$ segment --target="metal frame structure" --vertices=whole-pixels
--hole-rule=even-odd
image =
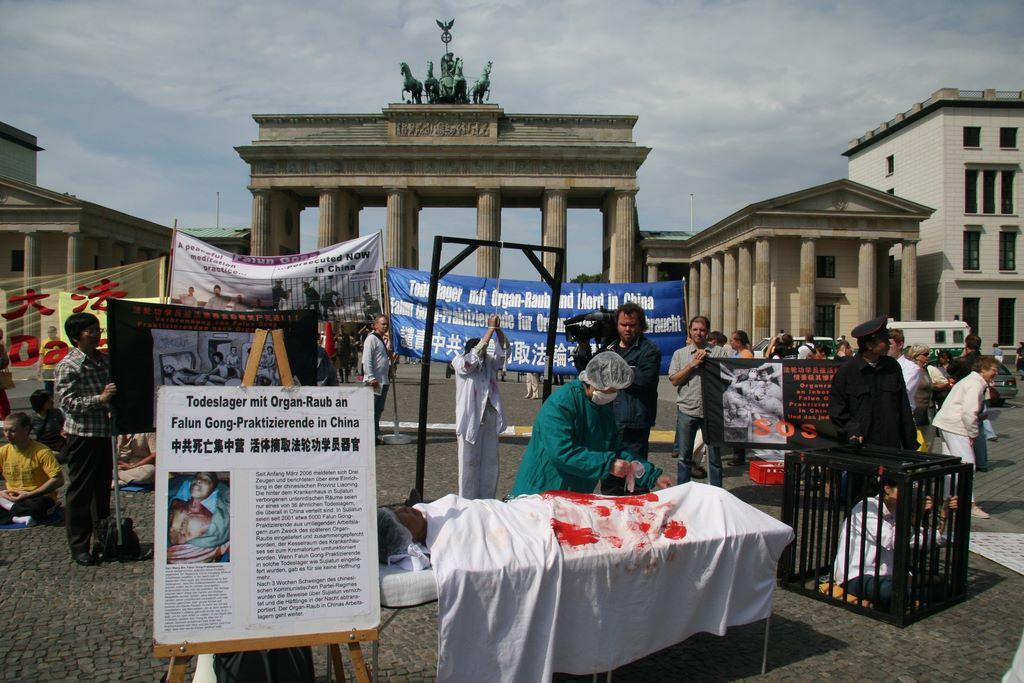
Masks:
[[[439,280],[447,275],[480,247],[521,250],[537,270],[544,282],[551,288],[552,294],[549,312],[549,326],[547,331],[545,375],[543,393],[544,401],[550,395],[552,379],[552,367],[560,298],[565,266],[565,248],[557,247],[453,237],[437,235],[434,239],[426,320],[421,366],[421,374],[415,488],[422,497],[424,490],[427,411],[429,392],[429,380],[434,322],[437,305],[437,293]],[[445,244],[465,245],[463,250],[441,267],[442,250]],[[555,255],[554,274],[550,273],[535,252],[550,253]]]

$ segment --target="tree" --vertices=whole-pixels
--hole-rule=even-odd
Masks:
[[[582,274],[582,273],[569,280],[574,283],[597,283],[606,282],[602,274]]]

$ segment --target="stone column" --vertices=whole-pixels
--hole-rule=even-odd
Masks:
[[[41,262],[40,237],[37,232],[29,232],[24,234],[24,278],[38,277],[41,273]]]
[[[336,189],[320,190],[319,199],[318,239],[317,244],[318,248],[323,248],[334,244],[340,241],[339,234],[340,191]]]
[[[635,190],[615,190],[613,194],[614,200],[614,215],[612,228],[610,282],[615,283],[635,282],[639,277],[635,271],[637,263],[636,254]]]
[[[407,190],[399,188],[386,188],[386,204],[385,261],[387,265],[401,267],[403,263],[403,255],[405,247],[405,233],[404,226],[406,217],[405,212],[405,207],[407,199]]]
[[[703,258],[700,263],[700,273],[699,304],[698,310],[694,311],[691,318],[695,315],[699,315],[708,316],[711,306],[711,265],[710,258]]]
[[[861,239],[859,246],[858,279],[858,324],[876,317],[877,279],[876,266],[877,262],[876,247],[876,239]]]
[[[418,222],[420,207],[418,197],[411,190],[407,195],[405,204],[404,235],[403,241],[405,246],[403,253],[402,267],[415,268],[418,254]]]
[[[501,200],[500,189],[480,189],[477,196],[477,239],[496,241],[501,241]],[[497,278],[500,274],[500,248],[478,248],[477,253],[477,277]]]
[[[905,240],[902,247],[901,270],[900,311],[901,321],[912,321],[917,319],[917,252],[915,240]]]
[[[701,263],[698,259],[689,263],[689,276],[687,282],[688,295],[686,315],[687,320],[697,314],[700,307],[701,285]]]
[[[102,269],[113,267],[113,239],[108,237],[96,237],[97,247],[97,254],[98,268]]]
[[[125,244],[123,247],[124,261],[126,265],[140,261],[139,254],[139,250],[137,244]]]
[[[84,265],[84,251],[85,239],[82,233],[76,232],[67,234],[66,261],[66,266],[68,275],[72,275],[78,272],[85,270]]]
[[[813,334],[814,330],[815,282],[816,278],[815,238],[802,238],[800,248],[799,321],[799,336]]]
[[[253,197],[252,224],[250,242],[250,254],[258,256],[270,255],[271,245],[271,209],[270,190],[252,190]]]
[[[771,244],[767,238],[758,238],[755,243],[754,268],[752,342],[756,343],[771,334],[770,275]]]
[[[723,294],[724,290],[723,273],[723,253],[719,252],[711,256],[710,308],[708,313],[711,323],[712,330],[721,330],[723,314]]]
[[[567,197],[568,191],[563,189],[548,189],[543,192],[542,207],[542,245],[565,248],[567,244]],[[542,261],[548,272],[554,275],[555,263],[555,254],[544,253]],[[567,257],[563,261],[563,278],[566,271]]]
[[[737,310],[736,329],[742,330],[750,334],[752,330],[752,269],[753,260],[752,245],[748,242],[740,245],[738,249],[737,282]]]
[[[653,283],[658,281],[658,263],[647,263],[647,283]]]
[[[728,337],[737,327],[737,252],[733,249],[727,249],[723,255],[723,314],[720,330]]]

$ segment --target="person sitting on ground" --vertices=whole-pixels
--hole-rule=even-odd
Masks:
[[[9,443],[0,448],[0,470],[5,482],[5,488],[0,491],[0,523],[10,523],[13,517],[28,516],[39,523],[49,519],[57,505],[57,492],[64,483],[61,468],[50,449],[41,443],[30,438],[31,420],[25,412],[13,412],[4,419],[4,435]]]
[[[619,390],[631,385],[634,371],[619,354],[601,353],[593,357],[579,376],[550,397],[543,405],[534,423],[531,437],[523,457],[512,492],[513,496],[533,494],[554,490],[592,493],[596,485],[610,474],[623,478],[634,472],[637,489],[664,488],[672,484],[669,477],[650,463],[640,463],[642,474],[634,469],[635,454],[623,446],[611,404]]]
[[[155,432],[134,434],[123,434],[118,436],[118,477],[120,484],[125,485],[147,486],[152,485],[155,479],[156,439]]]
[[[838,548],[834,563],[833,574],[835,583],[853,596],[873,602],[877,606],[888,605],[892,600],[896,533],[896,512],[899,490],[897,481],[882,477],[879,482],[881,487],[880,495],[870,496],[854,505],[841,528]],[[953,496],[944,502],[938,513],[938,524],[927,536],[923,530],[918,531],[918,543],[922,547],[945,541],[944,532],[948,510],[957,508],[957,497]],[[926,496],[923,507],[924,512],[932,510],[934,504],[931,496]],[[923,586],[928,584],[922,576]]]
[[[55,453],[60,452],[63,448],[66,440],[63,434],[64,421],[65,417],[62,411],[54,406],[53,398],[51,394],[41,389],[33,392],[30,397],[30,404],[35,414],[31,417],[32,426],[31,431],[31,438],[41,443]]]

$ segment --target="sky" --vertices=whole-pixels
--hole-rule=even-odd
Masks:
[[[689,195],[694,194],[694,228],[702,229],[750,203],[846,176],[846,143],[943,87],[1023,89],[1022,2],[771,2],[583,2],[479,1],[411,2],[148,0],[125,2],[78,0],[0,0],[0,120],[39,137],[39,184],[163,224],[215,226],[220,192],[220,226],[249,226],[252,217],[247,167],[233,149],[257,137],[253,113],[374,113],[400,98],[399,62],[407,61],[421,81],[427,59],[437,63],[443,51],[435,19],[456,19],[451,47],[466,63],[467,78],[475,78],[486,61],[493,61],[491,101],[510,113],[637,114],[634,140],[652,150],[639,172],[638,210],[641,230],[689,230]],[[569,276],[600,271],[600,212],[569,211]],[[470,209],[431,209],[421,212],[421,267],[427,267],[433,235],[474,236],[475,212]],[[504,210],[502,239],[540,243],[540,210]],[[524,257],[504,259],[502,277],[536,279]],[[316,248],[316,209],[302,213],[302,248]],[[364,209],[360,226],[363,234],[384,228],[384,209]]]

